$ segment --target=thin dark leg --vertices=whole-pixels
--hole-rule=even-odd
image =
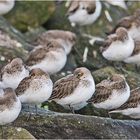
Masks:
[[[135,68],[138,73],[139,71],[140,70],[138,65],[135,65]]]
[[[29,104],[28,106],[29,114],[27,118],[27,122],[31,117],[31,112]]]
[[[4,139],[4,135],[3,126],[1,126],[1,135],[2,139]]]
[[[73,106],[72,108],[69,104],[69,107],[72,113],[75,114],[75,112],[73,108]]]
[[[111,118],[111,115],[108,110],[108,117]]]
[[[36,116],[38,114],[37,105],[35,105]]]

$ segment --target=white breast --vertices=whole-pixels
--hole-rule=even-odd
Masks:
[[[16,99],[18,100],[14,103],[13,107],[11,107],[9,111],[9,109],[3,110],[5,111],[0,112],[0,125],[5,125],[5,124],[13,122],[18,116],[21,110],[21,103],[19,99]]]
[[[19,84],[21,81],[22,80],[26,77],[29,76],[29,71],[24,68],[22,71],[23,72],[16,73],[12,75],[8,74],[4,74],[3,77],[2,86],[1,84],[2,88],[12,87],[10,88],[16,89]]]
[[[125,115],[129,116],[133,118],[140,118],[140,105],[136,108],[130,108],[120,111],[123,115]]]
[[[92,14],[88,14],[86,10],[81,8],[81,7],[74,13],[69,16],[69,19],[71,23],[73,23],[81,25],[86,25],[94,23],[100,15],[101,13],[102,6],[100,2],[101,1],[96,0],[96,9],[94,13]]]
[[[140,54],[136,54],[138,55],[131,56],[125,59],[124,62],[128,63],[137,64],[139,65],[140,63]]]
[[[127,101],[130,95],[130,86],[129,88],[128,84],[126,84],[127,86],[125,92],[123,91],[119,91],[113,90],[112,95],[111,94],[110,98],[103,102],[99,103],[92,104],[97,108],[101,108],[109,110],[118,108],[119,107]]]
[[[35,65],[29,67],[30,69],[39,68],[46,72],[50,74],[54,74],[58,72],[65,66],[67,58],[65,51],[63,53],[55,52],[53,52],[53,54],[55,57],[55,59],[54,59],[47,57],[39,63]]]
[[[129,35],[129,39],[124,42],[118,41],[113,42],[108,48],[108,49],[104,51],[102,55],[108,60],[115,61],[122,61],[131,55],[134,49],[134,41]]]
[[[81,103],[81,102],[85,102],[89,99],[91,98],[95,91],[95,84],[93,79],[91,79],[90,83],[91,81],[91,83],[89,87],[85,87],[81,86],[81,84],[80,82],[77,88],[76,88],[72,94],[66,97],[59,100],[56,100],[57,103],[63,105],[70,105],[70,106]]]
[[[0,3],[0,15],[6,14],[7,13],[13,8],[15,4],[15,0],[7,0],[7,2],[5,3]]]
[[[131,28],[130,29],[128,32],[133,39],[138,40],[140,39],[140,27],[136,27],[134,26]]]
[[[20,99],[22,103],[37,104],[39,104],[43,102],[48,100],[48,99],[51,95],[52,94],[52,90],[53,84],[51,80],[47,80],[49,81],[45,80],[45,81],[40,79],[34,79],[31,83],[29,88],[23,93],[25,94],[20,95],[19,98]]]

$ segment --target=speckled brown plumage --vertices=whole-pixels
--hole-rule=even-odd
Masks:
[[[4,90],[4,95],[2,98],[0,95],[0,110],[1,112],[5,110],[6,108],[10,109],[13,105],[14,103],[17,99],[16,100],[16,95],[13,89],[11,88],[7,88],[5,89]]]
[[[128,39],[128,34],[126,29],[122,27],[120,27],[116,30],[115,34],[113,34],[109,35],[103,44],[102,49],[101,47],[101,52],[102,52],[108,49],[108,48],[113,42],[118,41],[124,42],[124,41]]]
[[[35,79],[42,78],[42,76],[45,76],[47,79],[49,76],[49,75],[40,69],[32,69],[29,76],[24,78],[20,83],[16,89],[15,91],[17,95],[18,96],[24,94],[24,92],[28,89],[31,84],[32,80]]]
[[[116,28],[123,27],[129,30],[134,24],[137,28],[138,27],[140,26],[140,9],[137,9],[134,13],[133,15],[126,17],[124,17],[118,21],[117,25],[115,27],[110,33],[113,33],[118,29]]]
[[[22,71],[23,63],[21,59],[20,58],[16,58],[14,59],[8,64],[1,69],[0,78],[1,76],[0,80],[2,81],[2,77],[4,73],[11,74],[15,73],[16,72],[21,72]]]
[[[67,14],[69,15],[73,13],[79,8],[80,4],[83,6],[83,9],[86,9],[88,13],[89,14],[93,14],[95,12],[96,6],[95,1],[91,0],[86,1],[80,0],[74,1],[76,0],[72,0],[70,3],[69,8]]]
[[[50,100],[56,99],[60,99],[65,97],[73,93],[73,92],[76,88],[81,80],[81,78],[84,74],[83,70],[84,69],[78,68],[74,71],[74,74],[69,75],[55,82],[53,89],[52,96],[51,94]],[[89,86],[89,82],[86,80],[82,80],[82,83],[81,81],[83,88],[85,85],[85,87]]]
[[[56,59],[55,58],[53,54],[51,54],[51,50],[52,52],[55,51],[64,50],[64,48],[58,43],[54,40],[50,40],[50,41],[48,40],[47,42],[43,43],[44,46],[36,48],[32,51],[31,51],[27,60],[26,63],[28,66],[31,66],[40,62],[46,57],[51,56],[52,59]]]
[[[78,86],[80,79],[78,78],[74,75],[69,75],[71,76],[68,76],[59,80],[56,82],[55,83],[53,89],[52,96],[51,94],[50,100],[56,99],[60,99],[65,97],[71,94],[72,94],[72,93],[77,86]]]
[[[133,52],[131,56],[132,56],[136,55],[140,53],[140,41],[135,41],[135,47]]]
[[[129,98],[128,101],[119,108],[116,110],[123,110],[129,108],[136,108],[139,104],[140,106],[140,88],[135,88],[137,89],[132,90]]]
[[[113,75],[110,79],[106,80],[104,80],[100,83],[96,85],[96,88],[95,93],[92,97],[88,102],[91,103],[98,103],[102,102],[106,100],[112,95],[112,91],[115,90],[124,90],[126,86],[126,84],[124,78],[123,78],[119,75],[115,74],[117,75]]]
[[[66,41],[67,40],[68,40],[73,43],[77,42],[76,41],[76,34],[73,33],[69,31],[59,30],[51,30],[46,32],[45,32],[41,34],[37,37],[36,41],[38,44],[42,44],[42,45],[46,42],[51,39],[62,39]]]

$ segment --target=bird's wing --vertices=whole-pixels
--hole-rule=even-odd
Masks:
[[[117,109],[118,110],[123,110],[129,108],[133,108],[137,107],[140,103],[140,88],[138,88],[132,91],[131,92],[130,96],[127,102],[122,105],[122,106]]]
[[[96,88],[95,92],[92,97],[92,98],[87,101],[90,103],[100,103],[106,100],[110,97],[112,93],[112,89],[110,87],[102,86],[96,86]]]
[[[29,77],[25,77],[20,83],[16,89],[15,91],[17,96],[19,96],[23,94],[24,92],[24,90],[25,92],[27,88],[29,88],[31,80],[32,80],[30,76]]]
[[[65,97],[73,93],[73,92],[78,85],[80,80],[79,79],[72,75],[71,75],[69,76],[68,76],[59,80],[55,82],[53,89],[52,96],[51,94],[50,100],[56,99],[60,99]]]
[[[72,0],[70,3],[69,8],[67,13],[68,15],[73,13],[78,9],[80,5],[79,4],[79,0]]]

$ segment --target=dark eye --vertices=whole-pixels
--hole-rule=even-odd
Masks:
[[[84,74],[82,73],[78,73],[78,75],[76,76],[80,77]]]

